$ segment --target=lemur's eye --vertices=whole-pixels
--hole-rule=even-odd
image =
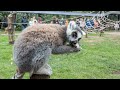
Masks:
[[[72,35],[73,38],[77,38],[77,32],[73,32]]]
[[[80,41],[82,39],[80,38],[77,40]]]

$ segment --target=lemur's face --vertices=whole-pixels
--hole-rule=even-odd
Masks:
[[[69,39],[68,39],[71,46],[78,48],[80,48],[80,42],[78,41],[80,41],[82,37],[82,33],[81,33],[78,31],[73,31],[69,37]]]
[[[80,42],[79,42],[84,34],[84,32],[78,27],[74,21],[70,22],[68,26],[67,31],[66,31],[69,44],[72,46],[80,49],[81,47],[80,46]]]

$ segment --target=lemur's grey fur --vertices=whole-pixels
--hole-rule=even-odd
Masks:
[[[36,72],[39,68],[43,66],[45,62],[48,62],[50,54],[61,54],[66,53],[77,52],[81,49],[66,45],[67,38],[66,31],[67,28],[59,25],[57,24],[38,24],[36,25],[30,26],[23,30],[21,34],[19,35],[14,44],[13,56],[15,63],[16,64],[18,68],[20,73],[31,72],[31,71]]]

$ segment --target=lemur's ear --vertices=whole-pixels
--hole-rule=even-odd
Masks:
[[[83,36],[83,34],[79,26],[76,26],[76,30],[79,31]]]
[[[74,24],[73,26],[71,22],[70,25],[70,29],[73,30],[74,28]]]
[[[81,30],[83,35],[86,35],[86,33],[82,30]]]
[[[86,33],[82,30],[81,30],[79,26],[76,26],[76,28],[82,35],[86,35]]]

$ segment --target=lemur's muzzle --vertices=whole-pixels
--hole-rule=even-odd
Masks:
[[[73,47],[79,48],[79,46],[78,41],[70,41],[70,45]]]

